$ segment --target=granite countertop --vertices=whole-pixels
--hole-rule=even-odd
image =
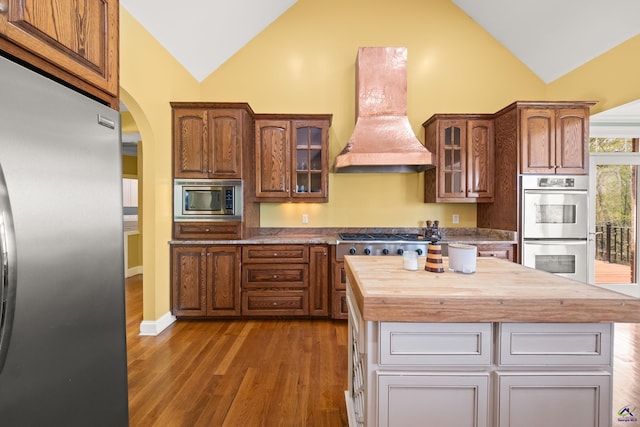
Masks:
[[[194,244],[214,244],[219,245],[230,244],[324,244],[335,245],[339,243],[339,234],[344,232],[357,233],[419,233],[420,229],[410,228],[261,228],[255,236],[232,240],[170,240],[169,244],[181,244],[185,245]],[[454,228],[448,229],[442,228],[442,243],[488,244],[497,243],[503,243],[518,244],[516,232],[473,228]]]
[[[477,257],[477,271],[471,275],[446,271],[442,273],[432,273],[424,270],[425,257],[419,258],[419,271],[404,270],[401,257],[368,256],[345,256],[345,267],[350,290],[364,320],[379,321],[442,322],[535,322],[539,323],[558,322],[607,322],[640,323],[640,298],[576,281],[500,259],[485,257]]]

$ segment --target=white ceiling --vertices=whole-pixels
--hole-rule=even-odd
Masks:
[[[188,0],[184,2],[177,2],[173,0],[120,0],[120,4],[155,38],[166,48],[169,53],[191,73],[196,80],[202,81],[241,48],[294,4],[297,0]]]
[[[451,0],[517,57],[547,84],[640,33],[640,0],[505,0]]]
[[[640,0],[451,0],[519,59],[546,83],[551,82],[619,44],[640,33]],[[120,4],[184,66],[198,81],[202,81],[241,48],[294,4],[298,0],[191,0],[178,4],[169,0],[120,0]],[[634,102],[633,107],[640,118],[640,104]],[[616,114],[627,114],[624,110]]]

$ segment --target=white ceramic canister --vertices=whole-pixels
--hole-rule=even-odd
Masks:
[[[448,247],[449,267],[450,271],[460,272],[468,274],[476,272],[476,260],[477,250],[476,246],[464,244],[449,244]]]

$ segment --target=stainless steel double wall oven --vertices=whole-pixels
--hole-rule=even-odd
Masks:
[[[521,229],[523,241],[521,257],[523,265],[546,271],[566,277],[585,282],[587,281],[588,263],[587,239],[588,235],[588,175],[559,176],[555,175],[522,175],[522,225]]]

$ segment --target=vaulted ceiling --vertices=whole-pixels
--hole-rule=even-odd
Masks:
[[[640,33],[640,0],[450,0],[454,3],[518,58],[542,80],[549,83],[625,41]],[[120,4],[200,82],[204,79],[294,4],[298,0],[245,0],[241,1],[193,0],[178,7],[174,1],[164,0],[145,1],[141,0],[120,0]],[[637,102],[634,107],[640,112]]]

